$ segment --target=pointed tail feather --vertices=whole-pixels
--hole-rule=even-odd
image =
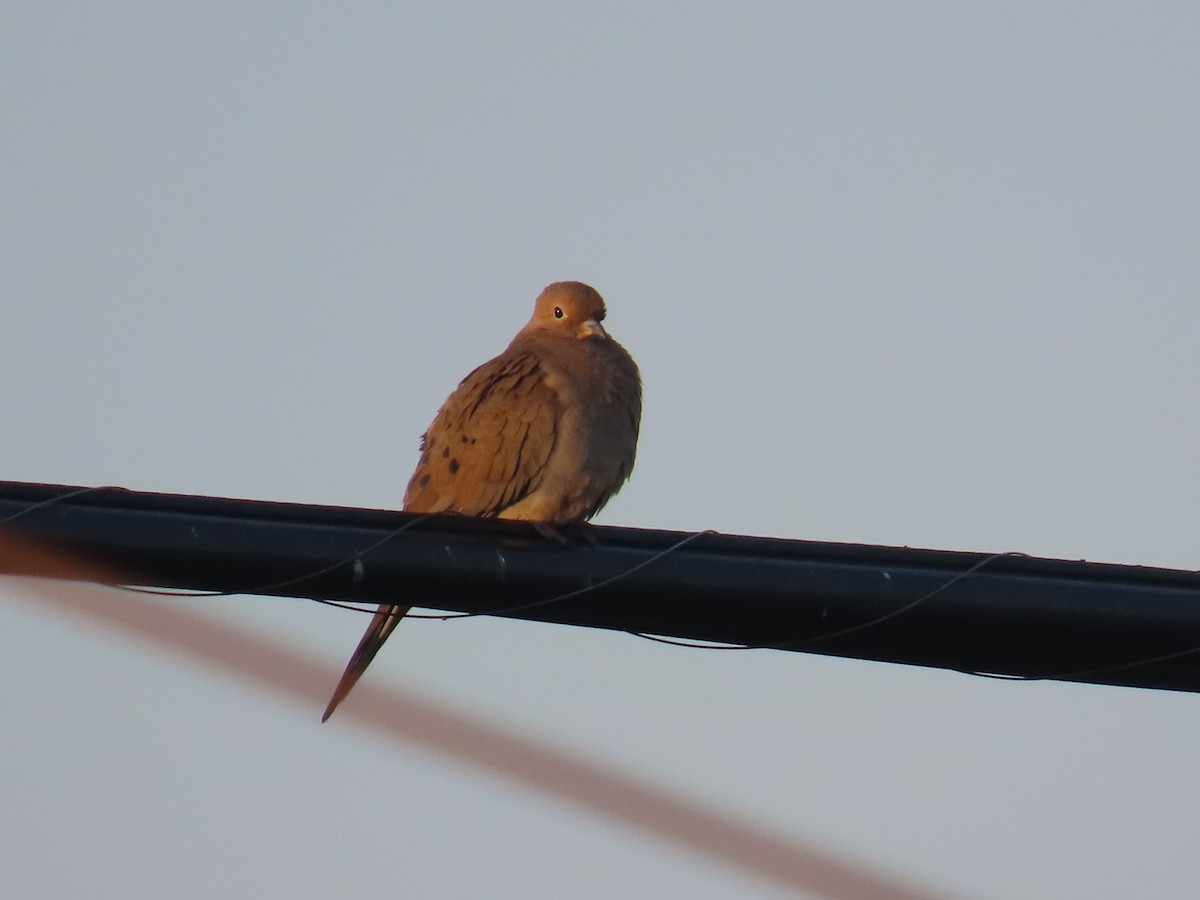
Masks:
[[[381,605],[366,630],[347,666],[322,717],[322,722],[327,721],[338,705],[349,693],[374,658],[376,654],[404,616],[408,613],[411,607]]]

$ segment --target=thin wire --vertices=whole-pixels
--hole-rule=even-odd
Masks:
[[[373,551],[408,528],[416,525],[429,517],[427,513],[399,527],[368,547],[338,562],[295,578],[253,589],[219,592],[215,591],[151,588],[128,584],[107,585],[119,590],[145,595],[189,598],[193,597],[204,598],[234,596],[274,590],[314,578],[354,561]],[[106,490],[129,491],[125,487],[112,485],[79,488],[32,504],[0,520],[0,527],[40,509],[52,506],[82,495]],[[355,612],[368,612],[372,611],[349,603],[317,598],[309,598],[319,603]]]
[[[359,613],[370,613],[374,614],[375,610],[380,604],[374,601],[337,601],[320,598],[304,598],[320,604],[348,611]],[[369,607],[362,605],[369,604]]]
[[[1028,557],[1024,552],[1010,551],[987,557],[933,590],[910,603],[868,622],[811,638],[786,644],[760,645],[713,644],[675,639],[636,632],[627,632],[635,636],[658,643],[690,649],[719,650],[783,649],[829,639],[874,626],[910,610],[997,559],[1009,556]],[[1047,680],[1076,681],[1092,676],[1152,665],[1200,653],[1200,645],[1182,650],[1122,663],[1076,671],[1037,675],[1015,675],[954,668],[960,673],[999,681],[1028,682]]]
[[[711,528],[689,534],[682,539],[639,563],[627,569],[596,583],[545,599],[508,607],[465,613],[410,615],[404,618],[419,618],[445,620],[483,616],[505,615],[537,608],[602,589],[643,569],[664,558],[703,536],[719,533]]]
[[[1038,681],[1047,680],[1068,681],[1079,680],[1085,677],[1155,664],[1200,653],[1200,646],[1193,646],[1187,649],[1122,663],[1077,671],[1036,675],[1008,675],[1000,673],[991,673],[961,669],[955,670],[966,674],[999,680],[1016,681]]]
[[[1029,555],[1015,550],[991,555],[919,598],[884,615],[870,621],[833,632],[785,644],[755,645],[713,644],[675,639],[635,632],[627,632],[633,635],[654,642],[691,649],[720,650],[783,649],[830,639],[877,625],[910,610],[998,559],[1006,557],[1027,557]],[[960,669],[954,671],[982,678],[1005,681],[1027,682],[1047,680],[1070,681],[1126,669],[1138,668],[1200,653],[1200,644],[1183,650],[1116,664],[1088,669],[1039,675],[1015,675]]]
[[[922,596],[898,608],[869,621],[827,633],[782,644],[769,646],[775,649],[784,649],[833,639],[876,626],[912,610],[962,580],[974,574],[986,566],[997,560],[1008,557],[1028,557],[1028,554],[1017,551],[1008,551],[990,555]]]
[[[252,594],[276,590],[310,580],[358,560],[394,538],[404,531],[429,518],[429,514],[423,514],[393,530],[373,544],[343,559],[324,567],[297,577],[255,588],[232,591],[213,591],[152,588],[128,584],[108,585],[117,589],[133,593],[156,596],[213,598]],[[107,490],[127,491],[129,489],[119,486],[106,485],[80,488],[37,502],[0,520],[0,527],[37,510],[58,504],[81,495]],[[367,610],[334,601],[311,598],[319,602],[358,612]]]
[[[128,489],[120,486],[106,485],[80,488],[30,505],[0,520],[0,526],[4,526],[16,519],[42,508],[48,507],[78,496],[99,491],[110,490],[127,491]]]
[[[184,597],[226,597],[244,594],[259,594],[271,592],[316,578],[362,558],[408,529],[428,519],[431,514],[423,514],[389,532],[374,543],[334,563],[299,576],[270,584],[249,588],[218,592],[190,592],[181,590],[149,588],[130,585],[114,585],[119,589],[135,593],[159,596]],[[366,610],[332,601],[315,598],[310,598],[322,603],[358,612]]]
[[[1028,554],[1018,551],[1008,551],[990,555],[927,593],[904,605],[869,621],[824,634],[788,642],[758,645],[694,642],[632,631],[626,633],[648,641],[691,649],[716,650],[787,649],[793,647],[832,639],[879,625],[886,621],[908,612],[998,559],[1009,557],[1028,557]],[[597,583],[546,599],[516,606],[468,613],[424,614],[408,614],[405,618],[433,619],[443,621],[487,615],[501,615],[524,611],[585,594],[601,589],[646,567],[704,535],[719,533],[712,529],[690,533],[685,538],[625,571]],[[355,609],[360,612],[370,612],[365,609]]]
[[[711,644],[669,638],[631,631],[626,633],[651,641],[688,648],[722,650],[787,649],[828,640],[877,626],[884,622],[906,613],[996,560],[1007,557],[1029,557],[1025,552],[1007,551],[988,556],[927,593],[895,609],[868,621],[823,634],[787,642],[764,644]]]
[[[771,649],[766,647],[760,647],[742,644],[712,643],[669,638],[641,632],[627,631],[627,634],[652,642],[691,649],[714,650],[738,650]]]

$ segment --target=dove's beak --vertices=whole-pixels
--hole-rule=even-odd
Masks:
[[[599,321],[594,319],[589,319],[580,325],[580,338],[594,338],[607,339],[609,336]]]

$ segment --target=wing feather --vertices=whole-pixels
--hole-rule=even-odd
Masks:
[[[405,493],[405,509],[420,512],[448,512],[476,516],[496,516],[536,489],[555,444],[561,408],[556,392],[549,386],[538,356],[526,350],[502,354],[471,372],[445,402],[422,439],[422,456]]]

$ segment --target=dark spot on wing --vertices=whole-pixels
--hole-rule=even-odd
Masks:
[[[451,475],[456,474],[460,467],[459,460],[455,458],[450,460],[449,467],[449,471]]]

